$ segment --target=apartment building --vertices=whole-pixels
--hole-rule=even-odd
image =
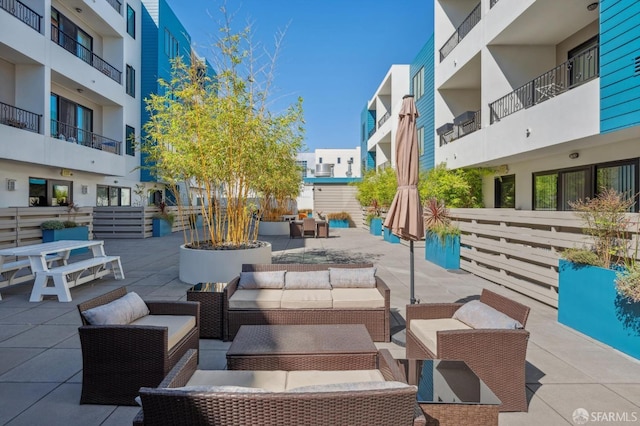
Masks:
[[[640,2],[633,0],[565,0],[525,0],[516,2],[503,0],[435,0],[435,164],[445,162],[449,168],[470,167],[493,167],[497,174],[486,178],[484,184],[485,206],[540,210],[568,210],[570,201],[593,196],[603,187],[610,187],[632,196],[639,191],[638,181],[640,130],[640,19]]]
[[[139,181],[137,167],[141,161],[129,137],[140,132],[140,79],[141,59],[140,44],[141,0],[68,0],[11,0],[0,3],[0,136],[0,206],[53,206],[74,203],[85,206],[100,204],[131,204],[133,185]]]

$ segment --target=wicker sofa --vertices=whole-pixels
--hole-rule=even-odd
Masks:
[[[483,289],[479,301],[505,315],[508,321],[517,321],[522,328],[496,328],[490,327],[474,328],[456,318],[465,304],[461,303],[434,303],[406,305],[406,357],[412,359],[436,359],[463,360],[485,383],[501,401],[500,411],[527,411],[525,380],[525,362],[529,333],[525,328],[530,308],[499,294]]]
[[[199,302],[144,301],[150,314],[136,320],[129,324],[91,325],[87,316],[87,311],[104,306],[133,293],[127,293],[125,286],[77,305],[83,324],[79,329],[83,363],[83,370],[81,404],[135,405],[135,399],[141,386],[157,386],[188,349],[199,349],[199,318],[200,306]]]
[[[320,306],[306,305],[306,301],[288,301],[290,295],[304,294],[296,290],[289,290],[287,285],[284,289],[260,291],[244,289],[240,286],[240,275],[229,282],[224,292],[223,303],[224,329],[224,340],[228,341],[233,340],[241,325],[288,324],[364,324],[374,341],[385,342],[390,341],[390,290],[381,278],[374,276],[375,282],[370,288],[364,288],[342,289],[320,290],[331,293],[330,299],[321,301],[325,304]],[[282,271],[297,273],[301,272],[328,271],[332,268],[345,269],[364,269],[373,268],[373,264],[246,264],[242,266],[242,273]],[[270,292],[276,296],[264,304],[255,300],[261,297],[260,295]],[[237,301],[241,295],[248,295],[249,300]],[[294,275],[290,274],[285,276],[287,280]],[[347,293],[347,299],[341,299]],[[285,298],[289,303],[285,304]]]
[[[197,370],[197,357],[194,350],[187,353],[157,388],[141,388],[140,393],[142,409],[133,420],[133,426],[152,425],[208,425],[233,426],[241,424],[270,425],[399,425],[425,425],[426,420],[416,403],[416,387],[407,385],[402,373],[388,351],[380,350],[378,370],[369,370],[348,372],[357,376],[358,373],[382,376],[379,380],[388,384],[377,389],[366,389],[373,382],[361,383],[361,389],[349,390],[349,384],[342,380],[334,383],[323,375],[333,373],[327,371],[296,372],[274,371],[215,371]],[[293,390],[270,389],[266,392],[255,392],[250,387],[258,382],[270,387],[287,375],[297,373],[297,381],[316,383],[302,392]],[[318,387],[331,386],[336,383],[341,383],[341,389],[332,388],[319,391]],[[229,387],[229,383],[237,383],[243,387]],[[174,389],[192,385],[186,389]]]

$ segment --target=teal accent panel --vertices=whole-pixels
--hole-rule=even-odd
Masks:
[[[419,52],[410,65],[411,93],[414,93],[413,82],[414,75],[424,68],[424,82],[423,80],[424,93],[422,97],[416,100],[416,104],[419,114],[416,124],[418,128],[424,128],[424,151],[420,158],[420,170],[425,171],[434,168],[435,133],[434,78],[434,36],[432,35]]]
[[[600,5],[600,123],[601,134],[640,125],[640,71],[635,67],[640,60],[640,2],[636,0],[601,0]]]
[[[361,152],[361,161],[363,165],[363,172],[375,167],[375,153],[369,152],[367,150],[369,135],[370,131],[375,128],[375,111],[369,110],[366,105],[365,106],[361,113],[360,128],[361,138],[360,142]]]

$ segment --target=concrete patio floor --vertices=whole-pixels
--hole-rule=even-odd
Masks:
[[[123,285],[147,299],[185,300],[189,285],[178,280],[178,247],[182,242],[182,233],[176,233],[168,237],[139,240],[105,240],[106,254],[121,256],[126,279],[120,282],[108,277],[71,289],[73,302],[64,304],[51,299],[38,303],[28,302],[31,284],[27,283],[0,289],[0,424],[17,425],[129,425],[139,408],[80,404],[82,360],[77,328],[81,324],[76,304]],[[530,410],[526,413],[501,413],[500,426],[533,425],[574,425],[573,414],[577,408],[587,409],[591,416],[589,424],[625,425],[640,424],[640,362],[557,323],[555,309],[467,273],[446,271],[424,260],[424,248],[415,247],[415,296],[423,302],[449,302],[476,298],[485,287],[532,307],[526,328],[531,332],[527,355],[527,389]],[[409,248],[402,244],[390,244],[362,229],[332,229],[329,239],[274,237],[264,238],[273,244],[273,263],[372,262],[377,266],[377,273],[390,286],[393,322],[392,333],[403,329],[404,308],[409,299]],[[230,343],[201,339],[201,369],[221,369],[225,367],[225,352]],[[394,356],[403,358],[405,349],[392,343],[376,344],[391,349]]]

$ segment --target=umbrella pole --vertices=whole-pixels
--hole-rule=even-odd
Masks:
[[[415,305],[416,301],[414,291],[414,244],[413,240],[410,240],[410,303]]]

